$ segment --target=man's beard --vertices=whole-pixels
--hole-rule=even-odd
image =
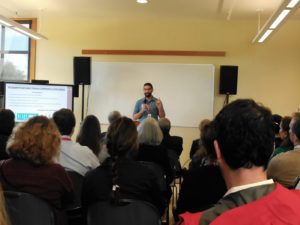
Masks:
[[[146,98],[151,97],[151,93],[144,93],[145,97],[148,97]]]

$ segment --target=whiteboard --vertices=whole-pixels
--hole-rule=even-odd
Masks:
[[[123,115],[132,118],[134,107],[137,100],[143,97],[143,84],[149,82],[153,84],[153,96],[161,99],[163,103],[167,118],[170,119],[172,126],[191,127],[198,127],[199,121],[205,118],[211,119],[213,115],[214,85],[214,73],[215,69],[214,65],[208,64],[176,64],[154,63],[137,63],[115,62],[92,62],[91,87],[88,102],[88,114],[93,114],[97,116],[101,123],[108,123],[107,117],[110,112],[117,109]]]

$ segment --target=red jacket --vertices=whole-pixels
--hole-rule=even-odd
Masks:
[[[300,223],[300,191],[296,190],[289,190],[285,188],[278,184],[276,184],[275,190],[269,194],[257,200],[239,207],[223,212],[220,216],[213,220],[212,225],[225,225],[229,224],[240,225],[254,225],[299,225]],[[181,225],[198,225],[200,220],[201,220],[202,214],[201,212],[197,213],[187,213],[180,215],[182,220]]]

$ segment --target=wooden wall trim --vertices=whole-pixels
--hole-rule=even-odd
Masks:
[[[225,51],[184,51],[154,50],[99,50],[87,49],[83,49],[82,52],[83,55],[147,55],[168,56],[200,56],[219,57],[223,57],[227,54],[226,53]]]

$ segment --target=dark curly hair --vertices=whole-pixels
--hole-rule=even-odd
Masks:
[[[274,145],[274,136],[273,121],[271,111],[265,107],[256,103],[254,100],[248,99],[240,99],[233,102],[224,107],[213,121],[216,138],[220,147],[220,150],[224,159],[231,169],[250,168],[254,166],[263,167],[266,169],[269,159],[273,151]]]

